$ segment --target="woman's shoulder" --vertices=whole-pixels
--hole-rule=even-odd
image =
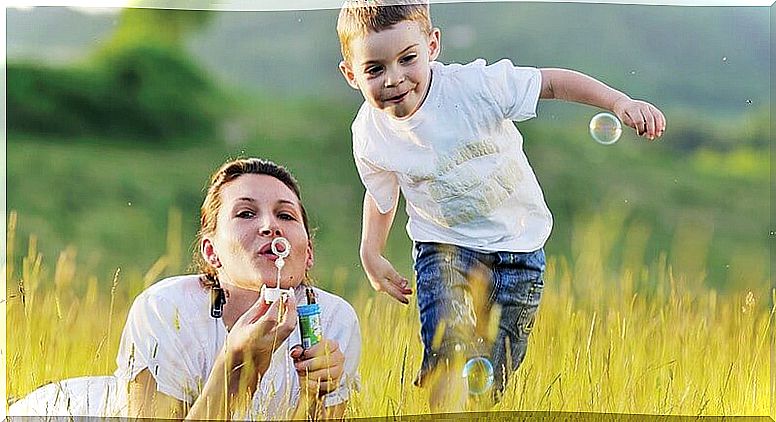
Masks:
[[[140,293],[135,300],[135,304],[149,304],[153,305],[161,303],[167,303],[176,305],[176,308],[189,309],[198,307],[203,302],[207,302],[208,297],[205,289],[200,282],[202,276],[198,275],[180,275],[163,279],[153,284]]]

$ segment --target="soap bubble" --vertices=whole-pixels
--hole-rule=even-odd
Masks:
[[[609,145],[617,142],[622,133],[622,125],[617,117],[609,113],[599,113],[592,118],[589,124],[589,130],[590,134],[596,142],[605,145]]]
[[[462,373],[467,388],[470,395],[480,395],[490,391],[494,382],[494,371],[493,366],[489,359],[480,356],[469,359],[464,365]]]

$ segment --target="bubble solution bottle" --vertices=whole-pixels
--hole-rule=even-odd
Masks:
[[[320,320],[320,308],[316,301],[314,291],[309,286],[306,290],[307,305],[302,305],[297,308],[302,345],[303,349],[308,349],[321,341],[322,335]]]

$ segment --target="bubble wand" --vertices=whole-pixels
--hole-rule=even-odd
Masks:
[[[289,256],[291,250],[291,246],[288,240],[283,237],[275,237],[271,243],[271,252],[277,256],[275,264],[277,271],[276,285],[274,289],[267,289],[266,284],[262,285],[262,291],[263,291],[266,303],[271,303],[280,299],[283,294],[293,295],[293,289],[289,288],[288,290],[281,289],[280,285],[281,279],[281,271],[285,264],[285,258]]]

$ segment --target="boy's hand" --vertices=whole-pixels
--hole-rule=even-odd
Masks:
[[[664,115],[658,108],[651,104],[643,101],[630,99],[626,97],[620,100],[615,103],[612,110],[623,123],[635,129],[639,136],[643,136],[651,141],[659,137],[664,133],[666,126],[666,121]]]
[[[379,292],[384,292],[403,304],[409,304],[408,295],[412,294],[412,290],[408,286],[408,280],[396,271],[390,262],[381,255],[378,255],[374,258],[363,260],[364,269],[373,288]]]

